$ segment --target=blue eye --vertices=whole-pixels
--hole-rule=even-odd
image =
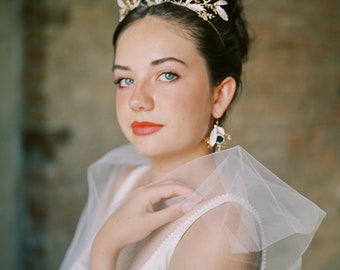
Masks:
[[[114,81],[114,84],[116,84],[120,87],[122,88],[132,85],[134,82],[134,80],[130,78],[120,78],[122,79],[118,79]]]
[[[161,81],[165,81],[168,82],[176,80],[178,77],[178,75],[172,72],[165,72],[161,74],[160,79]]]

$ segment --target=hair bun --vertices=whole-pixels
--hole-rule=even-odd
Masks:
[[[250,36],[248,30],[248,25],[245,16],[242,1],[240,0],[229,0],[227,6],[225,6],[227,12],[229,16],[229,23],[233,25],[231,26],[233,30],[231,32],[235,34],[237,39],[238,39],[239,45],[239,52],[242,59],[244,61],[246,60],[248,55],[250,44]]]

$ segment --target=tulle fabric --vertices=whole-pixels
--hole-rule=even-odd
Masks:
[[[166,204],[175,204],[187,209],[187,215],[165,226],[158,232],[138,243],[126,247],[120,255],[116,270],[137,269],[166,270],[170,263],[173,253],[182,237],[198,219],[206,227],[204,231],[219,235],[219,239],[225,243],[228,251],[223,256],[250,267],[241,269],[301,269],[301,256],[309,245],[325,214],[319,207],[295,191],[267,169],[241,147],[237,146],[232,148],[195,159],[183,165],[148,185],[152,185],[167,181],[179,181],[195,189],[195,196],[191,196],[169,199]],[[104,222],[139,186],[138,181],[149,168],[148,160],[138,155],[131,146],[127,145],[116,149],[110,152],[91,166],[88,171],[89,199],[80,219],[75,236],[60,269],[88,269],[89,254],[93,239]],[[243,256],[246,254],[258,254],[255,256]]]

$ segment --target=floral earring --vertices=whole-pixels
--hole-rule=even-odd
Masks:
[[[225,148],[225,144],[226,138],[229,142],[231,140],[231,136],[225,132],[224,128],[220,126],[219,125],[219,120],[216,120],[213,128],[210,133],[209,139],[208,137],[207,139],[208,147],[211,149],[215,149],[215,151],[219,152]]]

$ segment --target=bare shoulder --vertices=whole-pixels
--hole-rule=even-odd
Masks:
[[[170,265],[170,270],[192,269],[201,270],[211,269],[212,270],[232,269],[237,270],[253,270],[258,269],[259,257],[259,253],[254,252],[243,254],[236,254],[231,251],[230,241],[228,231],[233,230],[238,226],[240,220],[237,214],[231,215],[228,224],[223,224],[226,226],[221,226],[220,219],[214,219],[214,215],[219,215],[224,210],[220,207],[218,207],[212,211],[211,215],[201,217],[189,228],[180,241],[173,254]]]

